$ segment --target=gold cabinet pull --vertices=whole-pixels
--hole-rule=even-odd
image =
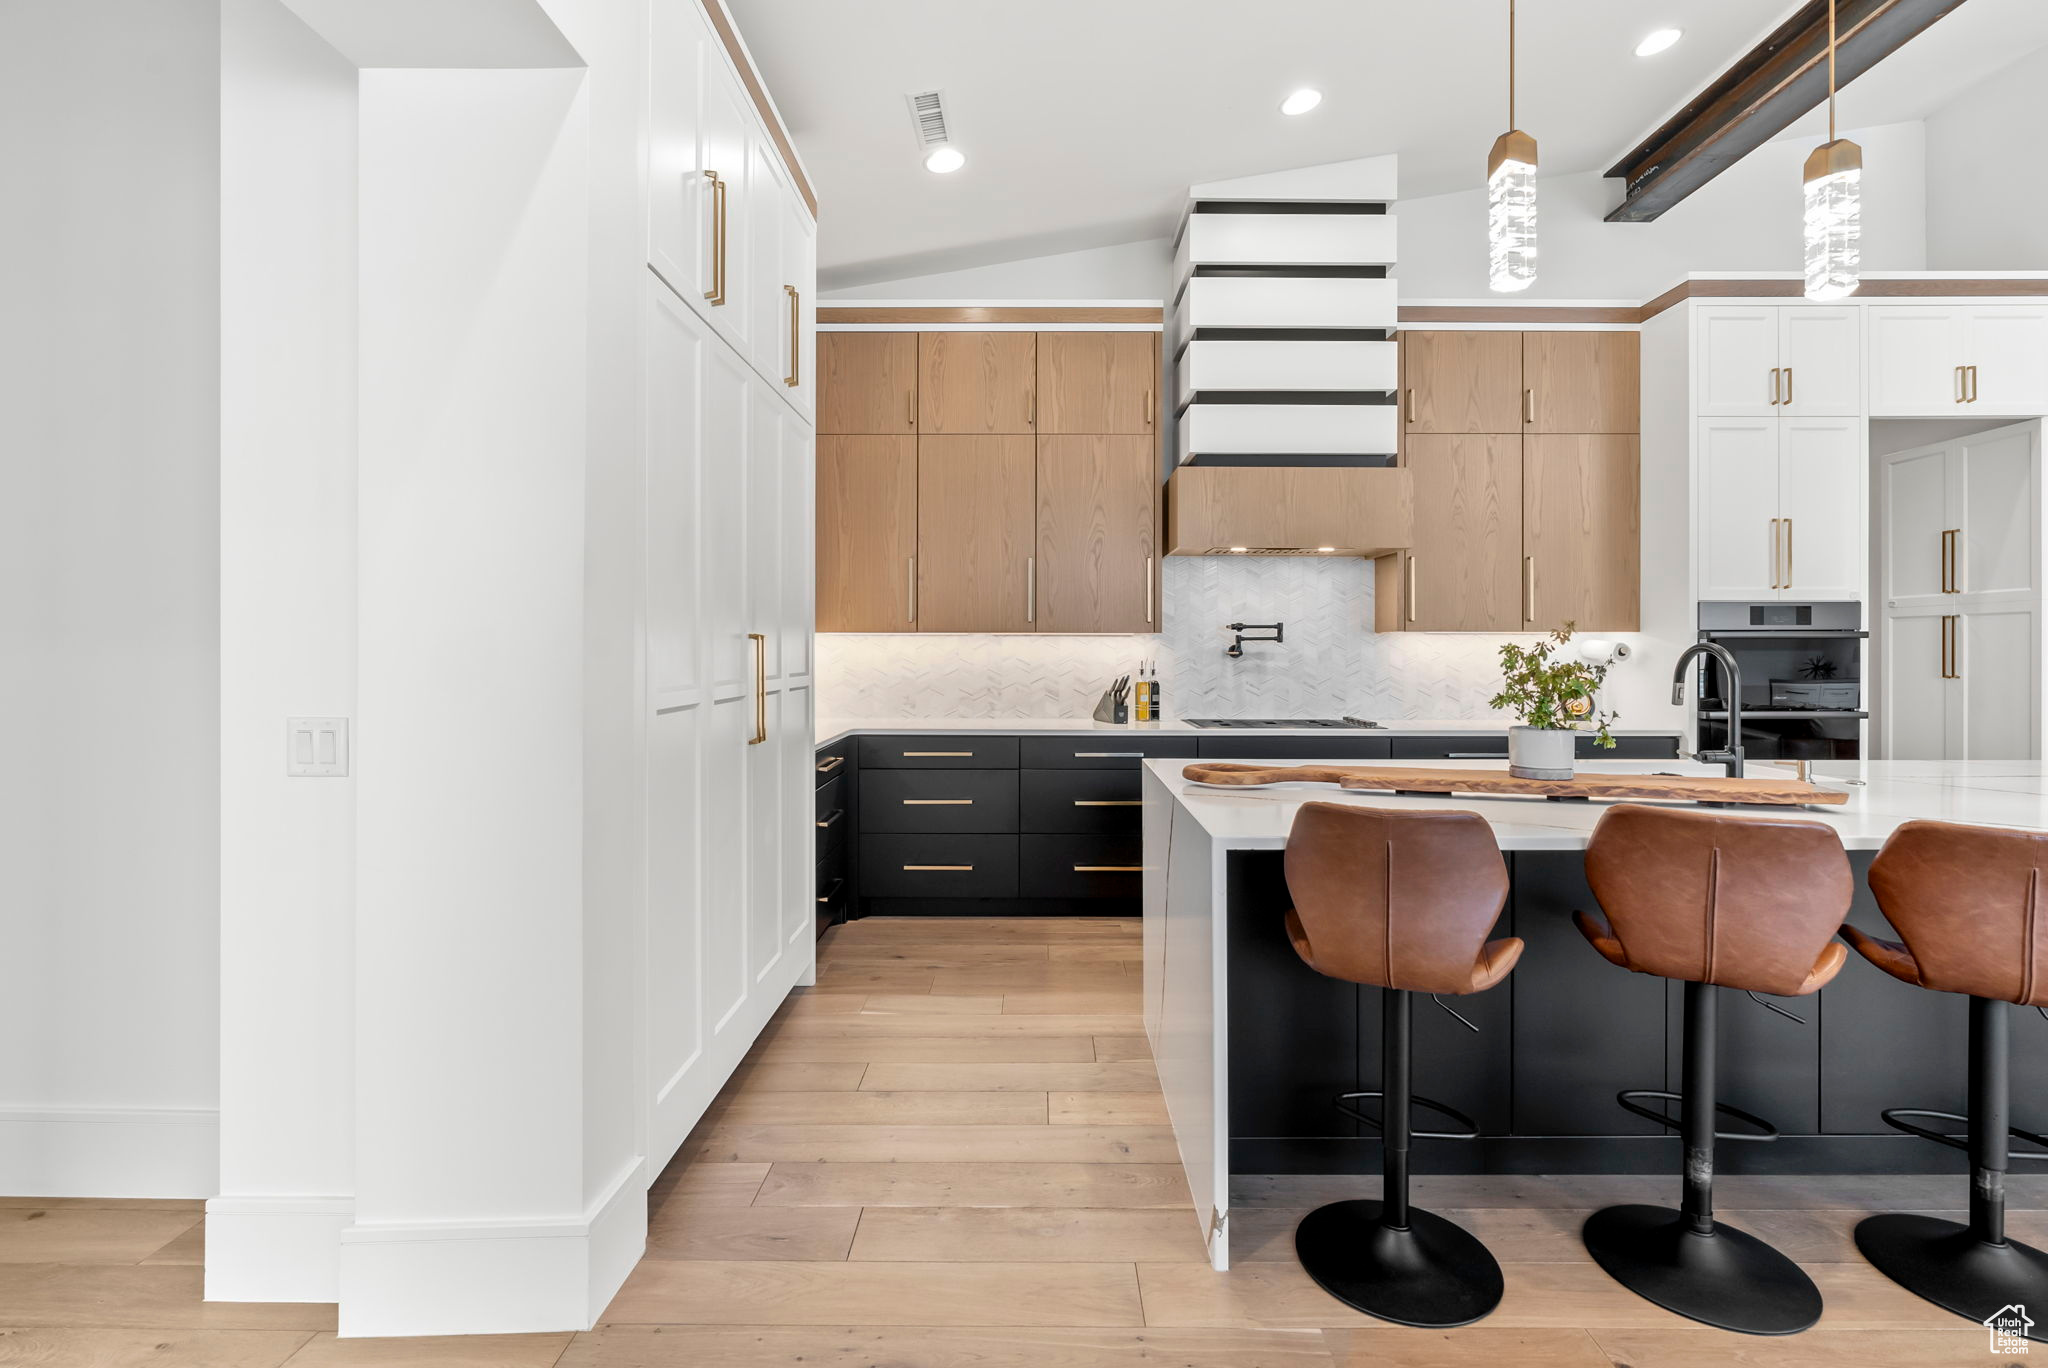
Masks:
[[[916,560],[914,556],[907,559],[907,599],[906,622],[914,624],[917,619],[917,581]]]
[[[1957,593],[1957,552],[1959,529],[1947,529],[1941,533],[1941,593]]]
[[[815,824],[818,829],[828,829],[845,816],[845,809],[841,808],[833,810],[825,819],[817,821]]]
[[[760,633],[748,633],[749,638],[753,645],[756,681],[755,698],[755,733],[747,744],[757,745],[767,741],[766,636]]]
[[[1415,390],[1413,386],[1405,388],[1404,403],[1405,420],[1407,424],[1412,425],[1416,422],[1415,409]]]
[[[1407,560],[1407,620],[1411,625],[1417,621],[1417,586],[1416,560],[1412,553]]]
[[[902,805],[915,806],[973,805],[974,800],[967,798],[953,798],[949,799],[901,799]]]
[[[1144,752],[1073,752],[1074,758],[1144,758]]]
[[[1781,558],[1780,519],[1774,518],[1770,520],[1771,566],[1771,582],[1770,587],[1774,590],[1781,588]]]
[[[1978,367],[1972,363],[1966,367],[1968,386],[1968,402],[1973,403],[1977,402],[1980,397]]]
[[[1941,677],[1945,679],[1960,678],[1958,655],[1957,627],[1958,619],[1956,615],[1944,615],[1941,619]]]
[[[1145,621],[1149,624],[1154,623],[1154,578],[1155,558],[1149,555],[1146,559],[1145,580]]]
[[[1967,396],[1966,367],[1959,365],[1954,368],[1955,376],[1955,382],[1953,387],[1956,403],[1962,403],[1967,402]]]
[[[971,871],[976,867],[971,864],[939,864],[921,865],[903,865],[902,869],[907,872],[946,871]]]
[[[843,877],[835,878],[826,892],[818,896],[816,900],[819,905],[826,905],[836,898],[845,881]]]
[[[712,273],[713,281],[712,288],[704,292],[704,296],[714,307],[726,305],[727,209],[727,185],[715,170],[704,170],[703,175],[711,181],[712,199]]]
[[[906,751],[901,753],[903,758],[972,758],[976,752],[971,751]]]
[[[906,413],[907,427],[916,428],[916,395],[914,389],[906,394]]]
[[[1783,521],[1784,555],[1783,589],[1792,589],[1794,584],[1793,535],[1793,520],[1786,517]]]
[[[1770,370],[1771,398],[1769,402],[1773,406],[1777,406],[1783,403],[1782,374],[1782,368],[1774,367]]]
[[[1526,424],[1534,425],[1536,421],[1536,408],[1533,387],[1524,390],[1524,419]]]
[[[1072,872],[1142,872],[1144,866],[1088,865],[1075,864]]]
[[[1532,623],[1536,621],[1536,576],[1533,556],[1524,556],[1525,603],[1525,621]]]
[[[1153,392],[1148,388],[1144,389],[1143,400],[1143,417],[1144,425],[1149,428],[1153,426],[1154,418]]]
[[[1025,619],[1027,623],[1035,624],[1035,557],[1027,557],[1027,586]]]
[[[1783,369],[1784,395],[1784,405],[1791,406],[1794,402],[1794,369],[1788,366]]]
[[[833,755],[816,764],[816,772],[823,774],[829,774],[845,763],[846,757],[842,755]]]
[[[1073,800],[1073,805],[1077,807],[1108,807],[1141,806],[1143,800]]]
[[[789,373],[784,380],[785,385],[793,388],[798,386],[800,378],[800,342],[801,332],[800,309],[800,293],[794,285],[784,285],[790,308],[790,360]]]

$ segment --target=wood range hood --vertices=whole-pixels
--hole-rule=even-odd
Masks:
[[[1313,555],[1375,558],[1411,546],[1414,515],[1412,472],[1394,467],[1188,466],[1174,470],[1167,487],[1166,547],[1168,555]]]

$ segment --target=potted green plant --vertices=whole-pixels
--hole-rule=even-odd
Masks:
[[[1577,733],[1589,724],[1595,731],[1597,745],[1611,749],[1616,745],[1608,727],[1615,714],[1599,709],[1595,700],[1607,669],[1563,655],[1574,633],[1570,622],[1531,647],[1507,642],[1500,649],[1504,680],[1502,690],[1491,700],[1490,707],[1512,711],[1522,723],[1509,729],[1510,773],[1516,777],[1546,780],[1569,779],[1573,776]]]

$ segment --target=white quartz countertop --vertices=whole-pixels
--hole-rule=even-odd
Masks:
[[[1118,726],[1099,723],[1088,717],[1060,718],[819,718],[816,724],[817,745],[824,745],[855,734],[1068,734],[1109,732],[1223,735],[1322,736],[1352,737],[1382,733],[1429,734],[1502,734],[1508,729],[1511,720],[1503,716],[1490,718],[1441,720],[1383,719],[1377,728],[1199,728],[1180,718]],[[1616,736],[1680,736],[1678,728],[1611,728]]]
[[[1811,780],[1849,794],[1846,805],[1726,809],[1805,816],[1834,825],[1849,850],[1877,849],[1902,822],[1923,819],[2048,831],[2048,767],[2039,761],[1897,762],[1816,762]],[[1477,812],[1489,820],[1501,848],[1511,850],[1581,850],[1608,803],[1457,794],[1443,797],[1398,796],[1390,792],[1343,791],[1331,785],[1291,784],[1253,790],[1207,788],[1182,779],[1187,760],[1147,760],[1146,801],[1174,801],[1194,818],[1215,844],[1227,849],[1282,849],[1298,807],[1309,800],[1420,810],[1463,809]],[[1721,766],[1679,761],[1580,761],[1584,773],[1722,775]],[[1373,761],[1375,767],[1410,764],[1435,770],[1455,767],[1498,772],[1506,768],[1497,762]],[[1749,778],[1794,777],[1791,767],[1752,762],[1745,771]]]

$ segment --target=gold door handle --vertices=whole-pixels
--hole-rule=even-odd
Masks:
[[[755,733],[747,744],[753,745],[762,744],[767,740],[766,663],[766,635],[758,633],[748,633],[749,638],[753,644],[756,680],[755,699]]]
[[[1961,679],[1960,654],[1960,615],[1950,615],[1949,646],[1950,673],[1949,677],[1953,679]]]
[[[1146,559],[1145,580],[1145,620],[1148,625],[1154,623],[1154,584],[1155,558],[1149,555]]]
[[[1525,556],[1524,561],[1525,603],[1525,622],[1534,623],[1537,617],[1535,600],[1536,588],[1536,578],[1533,556]]]
[[[794,285],[784,285],[790,308],[790,362],[789,373],[784,379],[785,386],[796,388],[800,381],[800,342],[801,332],[800,309],[800,293]]]
[[[1144,390],[1143,401],[1143,417],[1144,425],[1149,428],[1153,426],[1154,416],[1153,394],[1149,387]]]
[[[1790,589],[1794,586],[1793,535],[1793,520],[1786,517],[1783,521],[1784,555],[1784,571],[1782,588]]]
[[[1771,582],[1770,587],[1774,590],[1781,588],[1781,558],[1780,519],[1774,518],[1770,520],[1771,566]]]
[[[845,881],[843,878],[835,878],[832,884],[824,894],[818,896],[816,900],[819,905],[829,904],[838,894]]]
[[[901,799],[902,805],[912,806],[973,805],[974,800],[961,798],[955,799]]]
[[[816,821],[815,825],[819,830],[828,829],[844,817],[845,809],[836,809],[823,820]]]
[[[1415,387],[1407,387],[1405,391],[1404,414],[1406,423],[1412,426],[1416,423],[1415,396]]]
[[[1966,367],[1959,365],[1954,368],[1955,376],[1954,390],[1956,403],[1962,403],[1967,402],[1967,394]]]
[[[1973,364],[1966,367],[1969,397],[1968,402],[1973,403],[1977,402],[1980,396],[1978,367]]]
[[[1143,800],[1073,800],[1073,805],[1077,807],[1106,807],[1141,806]]]
[[[1773,407],[1783,403],[1782,368],[1774,367],[1770,369],[1771,383],[1771,396],[1770,403]]]
[[[906,622],[913,624],[917,621],[917,581],[916,560],[914,556],[907,559],[907,597]]]
[[[1788,366],[1783,369],[1784,391],[1784,405],[1789,406],[1793,405],[1795,392],[1794,379],[1794,369]]]
[[[1955,663],[1956,649],[1956,635],[1955,626],[1957,619],[1955,615],[1944,615],[1941,619],[1941,678],[1952,679],[1960,677]]]
[[[1536,421],[1536,408],[1533,387],[1524,390],[1524,420],[1526,425],[1533,425]]]
[[[1956,545],[1957,529],[1948,529],[1941,533],[1941,593],[1956,593]]]
[[[914,429],[917,421],[916,406],[916,395],[914,390],[906,393],[906,421],[908,426]]]
[[[1077,864],[1073,866],[1073,872],[1142,872],[1143,866],[1085,865]]]
[[[903,758],[971,758],[977,753],[971,751],[908,751],[900,753]]]
[[[1035,624],[1035,557],[1027,557],[1027,566],[1026,623]]]
[[[713,219],[712,224],[712,288],[704,292],[704,296],[714,306],[723,306],[726,302],[727,214],[727,185],[715,170],[706,170],[702,173],[711,182]]]
[[[1035,429],[1037,417],[1037,397],[1035,383],[1027,395],[1027,423]]]
[[[944,871],[959,871],[964,872],[971,871],[976,867],[971,864],[934,864],[930,865],[903,865],[902,869],[907,872]]]
[[[829,774],[845,763],[846,757],[842,755],[833,755],[816,765],[816,771],[821,774]]]
[[[1417,587],[1416,558],[1411,554],[1407,559],[1407,620],[1411,625],[1417,621]]]

